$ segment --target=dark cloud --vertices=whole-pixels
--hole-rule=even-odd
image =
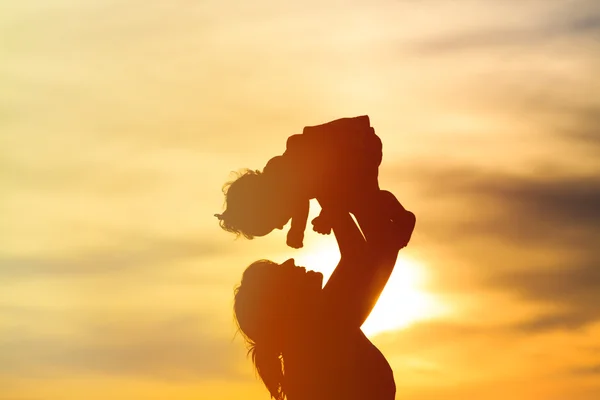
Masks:
[[[450,168],[432,173],[423,171],[427,185],[423,185],[425,194],[431,195],[435,194],[439,199],[450,198],[460,199],[465,206],[462,213],[447,215],[446,221],[465,236],[478,235],[497,236],[514,243],[526,245],[559,243],[584,244],[600,235],[600,176],[593,175],[545,177],[513,175],[487,171],[476,168]]]
[[[149,238],[130,240],[127,248],[123,245],[82,251],[76,254],[59,257],[46,256],[34,257],[0,256],[0,276],[3,280],[10,278],[28,278],[36,276],[55,276],[114,273],[129,271],[133,269],[168,264],[187,259],[199,258],[216,254],[222,250],[216,243],[205,240],[158,238]]]
[[[558,265],[553,268],[546,268],[542,270],[521,271],[503,275],[497,283],[504,286],[513,287],[523,298],[543,298],[550,302],[555,301],[561,303],[567,301],[576,304],[587,304],[595,308],[600,302],[600,257],[593,263],[576,265]],[[525,281],[525,285],[526,290],[518,290]]]
[[[538,332],[557,329],[564,330],[581,329],[600,320],[600,266],[600,255],[596,254],[587,255],[587,260],[583,254],[580,264],[576,259],[566,260],[550,266],[532,266],[531,270],[500,274],[494,277],[491,284],[511,292],[522,299],[542,304],[553,311],[547,312],[515,326],[517,329],[526,332]]]
[[[588,106],[571,109],[569,113],[572,118],[559,128],[561,134],[571,145],[576,144],[583,145],[585,149],[596,157],[600,158],[600,106],[587,105]]]
[[[211,332],[210,323],[215,323],[200,316],[181,316],[162,321],[139,322],[135,319],[110,323],[91,323],[80,327],[80,333],[76,335],[54,335],[50,333],[22,332],[9,332],[8,338],[0,342],[0,374],[34,377],[62,375],[66,373],[91,372],[119,376],[128,375],[142,375],[162,379],[183,379],[200,380],[223,377],[234,379],[241,376],[236,367],[243,352],[238,341],[234,342]]]
[[[566,38],[573,39],[589,38],[590,43],[600,46],[594,38],[600,34],[600,8],[595,1],[585,0],[562,5],[561,7],[554,7],[544,22],[533,21],[529,26],[510,28],[483,29],[446,35],[442,38],[421,43],[413,48],[419,55],[445,53],[495,48],[503,46],[521,47],[545,46],[557,40]]]
[[[575,309],[570,312],[566,311],[562,311],[553,313],[548,313],[531,318],[524,322],[513,325],[512,329],[525,333],[539,333],[554,330],[574,330],[582,328],[595,319],[598,315],[588,314]]]
[[[593,376],[600,375],[600,364],[595,364],[593,365],[589,365],[571,369],[570,371],[573,375],[582,376]]]
[[[528,333],[560,329],[582,329],[600,319],[600,236],[600,175],[555,176],[513,175],[468,168],[458,168],[432,174],[427,179],[434,185],[437,200],[456,199],[454,212],[431,217],[438,225],[430,225],[439,237],[452,237],[452,246],[457,247],[462,258],[468,260],[472,274],[478,276],[478,283],[492,289],[511,294],[516,298],[539,305],[545,312],[513,326],[516,331]],[[553,257],[529,258],[522,256],[528,252],[553,254]],[[472,243],[474,238],[493,242],[488,247],[480,248]],[[434,190],[429,187],[428,192],[433,195]],[[505,260],[513,258],[507,266]]]

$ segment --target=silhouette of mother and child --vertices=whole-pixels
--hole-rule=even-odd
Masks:
[[[259,260],[247,267],[235,292],[234,312],[239,328],[247,342],[256,370],[273,398],[277,400],[364,399],[394,399],[396,389],[393,373],[386,359],[359,329],[375,305],[395,265],[399,250],[408,244],[415,226],[415,215],[404,208],[392,193],[379,188],[378,171],[382,158],[382,142],[371,127],[368,115],[352,118],[343,118],[320,125],[305,127],[303,133],[288,137],[285,153],[269,160],[263,170],[244,170],[235,181],[224,185],[226,211],[217,215],[222,229],[249,238],[266,235],[275,229],[282,229],[291,218],[291,226],[287,236],[288,247],[302,248],[311,198],[317,199],[322,211],[312,222],[313,230],[322,234],[334,233],[341,255],[339,263],[324,287],[322,274],[295,265],[293,258],[280,264],[267,260]]]

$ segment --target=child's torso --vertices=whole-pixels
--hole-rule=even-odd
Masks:
[[[304,188],[311,198],[323,196],[335,197],[351,195],[358,191],[363,191],[378,188],[377,183],[378,168],[381,160],[381,143],[379,139],[372,131],[350,132],[337,131],[327,132],[316,131],[291,136],[287,143],[287,149],[283,157],[289,159],[288,165],[290,175],[294,177],[291,181]]]

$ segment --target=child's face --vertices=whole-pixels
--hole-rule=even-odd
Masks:
[[[285,205],[278,204],[280,205],[265,208],[264,212],[256,212],[257,221],[254,224],[251,234],[258,237],[267,235],[275,229],[283,229],[292,216],[293,212],[292,208]]]

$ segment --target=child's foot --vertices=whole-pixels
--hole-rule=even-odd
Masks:
[[[292,229],[288,231],[286,243],[289,247],[293,248],[298,249],[303,247],[303,243],[304,233],[301,231],[299,232]]]
[[[321,214],[312,220],[313,230],[318,233],[326,235],[330,234],[332,229],[331,224],[328,218],[326,218],[321,212]]]

